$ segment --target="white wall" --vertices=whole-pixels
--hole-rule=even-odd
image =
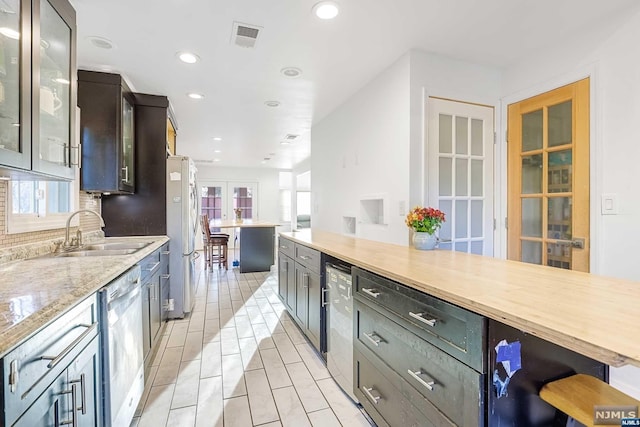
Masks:
[[[199,182],[210,181],[228,181],[251,182],[258,182],[258,206],[257,215],[260,220],[277,222],[279,219],[279,170],[267,168],[237,168],[219,167],[197,164]]]
[[[407,167],[409,159],[409,54],[403,56],[315,126],[311,129],[312,221],[312,227],[341,233],[343,216],[359,216],[360,200],[363,196],[377,194],[386,199],[388,214],[385,225],[366,225],[358,222],[356,232],[359,237],[406,245],[407,231],[403,218],[397,213],[400,201],[409,202],[409,171]]]
[[[504,75],[503,96],[511,101],[520,93],[536,90],[552,89],[554,83],[570,81],[585,74],[591,74],[592,84],[592,121],[593,131],[591,143],[592,173],[592,193],[591,216],[593,220],[591,249],[595,261],[590,268],[593,273],[636,280],[640,280],[640,264],[635,259],[635,248],[640,238],[640,199],[637,187],[640,177],[638,162],[640,158],[640,60],[637,43],[640,38],[640,12],[624,18],[624,22],[608,22],[599,29],[595,30],[589,39],[569,40],[558,45],[554,49],[539,53],[528,60],[506,69]],[[640,369],[629,367],[622,370],[611,369],[611,383],[640,400]],[[600,198],[602,193],[616,193],[619,201],[619,215],[600,215]]]

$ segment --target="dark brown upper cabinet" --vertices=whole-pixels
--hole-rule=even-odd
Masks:
[[[67,0],[3,0],[0,15],[0,168],[14,178],[29,176],[68,180],[74,179],[79,156],[76,138],[76,12]]]
[[[78,70],[78,105],[81,109],[80,130],[82,149],[81,180],[81,189],[88,192],[130,194],[135,192],[135,130],[134,97],[123,78],[117,74]]]

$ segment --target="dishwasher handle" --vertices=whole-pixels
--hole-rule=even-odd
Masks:
[[[64,349],[56,356],[51,356],[45,355],[41,356],[41,360],[50,360],[50,363],[46,366],[49,368],[53,368],[67,355],[87,336],[94,331],[98,327],[98,322],[95,322],[90,325],[83,324],[77,325],[88,328],[80,335],[75,339]]]

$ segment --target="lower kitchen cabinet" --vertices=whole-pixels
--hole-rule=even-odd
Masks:
[[[100,339],[98,333],[96,299],[95,295],[81,303],[7,354],[3,359],[2,364],[4,381],[3,392],[3,410],[0,425],[20,427],[72,425],[83,427],[91,427],[100,426],[102,402],[100,368]]]
[[[145,372],[148,373],[152,357],[159,340],[163,317],[166,319],[166,305],[162,301],[168,301],[169,280],[168,265],[168,244],[166,244],[146,257],[139,263],[142,271],[141,277],[143,328],[143,355],[145,362]]]
[[[323,276],[321,266],[321,252],[280,237],[279,244],[279,277],[278,290],[279,296],[291,315],[317,350],[321,352],[321,334],[322,328],[321,323],[324,318],[321,297],[323,285]]]

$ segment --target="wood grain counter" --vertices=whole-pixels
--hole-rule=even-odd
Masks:
[[[419,251],[414,248],[355,238],[317,230],[279,233],[297,242],[317,249],[327,254],[498,321],[612,366],[633,365],[640,367],[640,283],[636,282],[476,255],[449,251]]]

